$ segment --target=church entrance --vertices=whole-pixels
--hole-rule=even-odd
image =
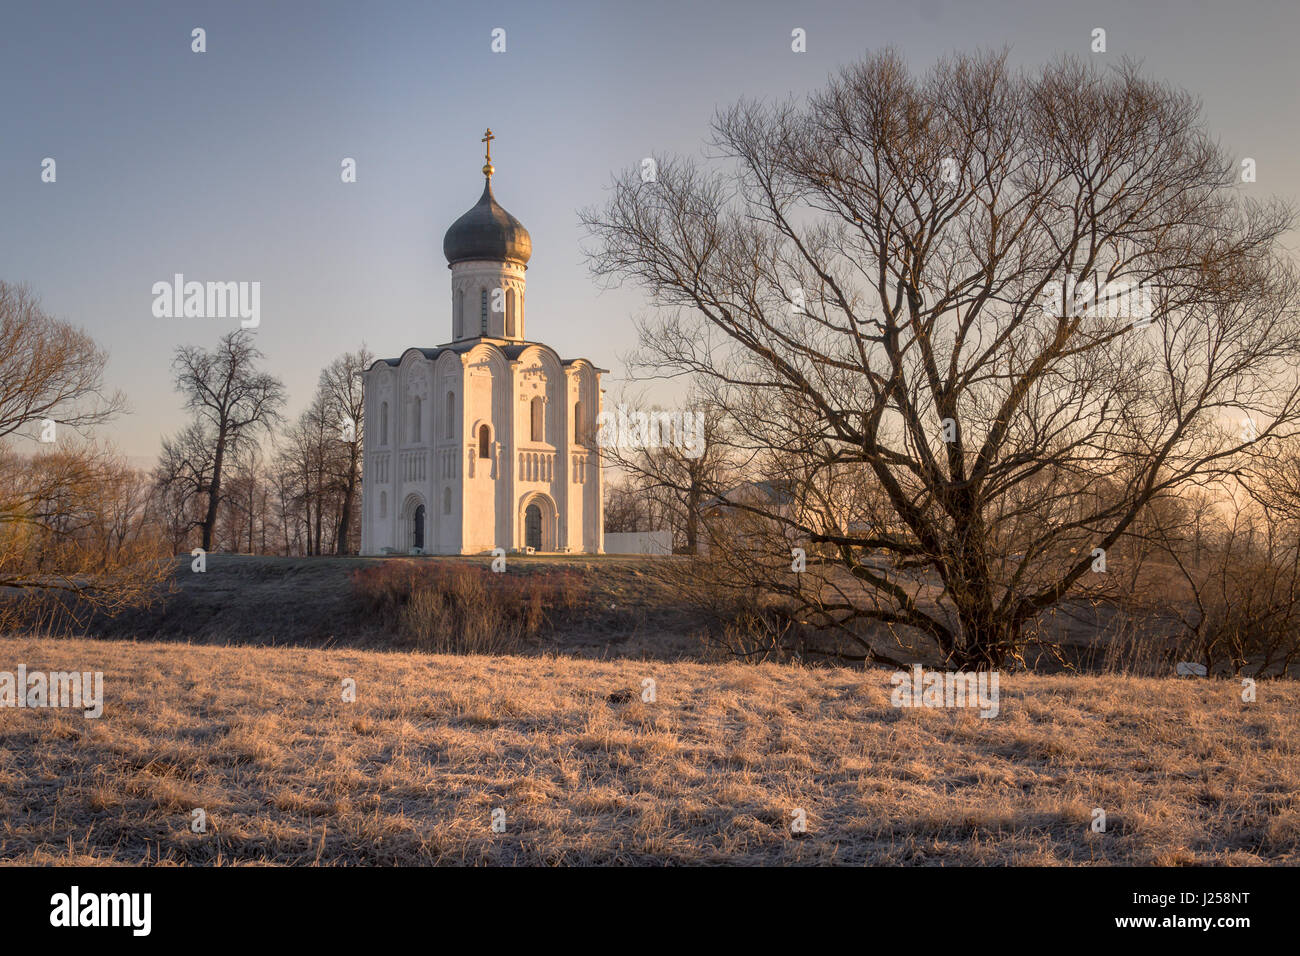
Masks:
[[[427,511],[421,495],[411,494],[405,498],[400,511],[400,521],[398,531],[398,539],[395,543],[399,549],[409,553],[417,549],[426,550]]]
[[[525,545],[540,551],[542,547],[542,519],[541,510],[537,504],[533,503],[528,506],[525,512]]]
[[[515,540],[523,547],[530,547],[537,551],[553,552],[559,549],[559,532],[556,506],[550,497],[544,494],[535,492],[523,496],[519,502],[518,521]]]

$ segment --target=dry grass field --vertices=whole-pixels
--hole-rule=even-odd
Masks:
[[[0,860],[8,863],[349,864],[1300,864],[1300,684],[1265,682],[1250,705],[1230,682],[1106,677],[1003,675],[1000,715],[986,720],[969,711],[891,708],[889,672],[560,657],[433,656],[362,651],[0,637],[0,670],[103,670],[105,715],[89,721],[78,712],[0,708]],[[1095,806],[1108,813],[1108,832],[1093,833],[1089,826]],[[793,835],[788,824],[796,807],[806,812],[807,833]],[[189,832],[194,807],[207,812],[207,833]],[[656,702],[642,703],[640,689],[647,676],[656,682]],[[357,702],[342,702],[342,680],[357,681]],[[492,832],[493,808],[505,812],[505,832]]]

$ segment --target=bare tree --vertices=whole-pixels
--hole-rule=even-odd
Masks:
[[[346,554],[350,547],[350,536],[353,530],[353,513],[361,482],[362,453],[364,438],[364,373],[374,361],[374,355],[363,346],[360,350],[340,356],[321,372],[319,386],[325,397],[328,414],[334,418],[338,432],[339,449],[331,458],[331,477],[341,501],[334,545],[335,554]]]
[[[286,466],[282,450],[270,472],[272,491],[272,511],[280,530],[281,540],[278,544],[279,553],[286,555],[305,553],[304,537],[299,520],[303,492],[297,471]]]
[[[291,519],[303,526],[302,544],[303,552],[309,555],[322,555],[324,542],[334,537],[326,532],[326,522],[334,528],[338,502],[337,489],[333,481],[333,460],[339,452],[339,430],[324,390],[318,389],[311,402],[291,427],[284,432],[279,442],[275,467],[277,471],[293,477],[282,486],[287,490],[292,488],[292,506]]]
[[[606,533],[630,533],[654,530],[650,525],[647,496],[636,486],[634,477],[624,475],[619,477],[606,477],[604,485],[604,526]]]
[[[267,499],[261,444],[247,442],[231,460],[232,468],[227,480],[223,482],[225,489],[224,496],[228,506],[225,511],[228,528],[224,538],[233,551],[242,547],[250,554],[258,553],[258,527],[265,528]]]
[[[174,437],[163,437],[159,461],[153,472],[155,487],[155,506],[177,553],[188,549],[191,532],[202,528],[206,512],[208,491],[212,484],[215,448],[205,424],[196,421],[189,424]]]
[[[36,430],[47,420],[74,430],[88,428],[111,420],[125,408],[125,400],[121,393],[105,391],[102,379],[108,355],[85,332],[46,314],[30,290],[0,280],[0,441],[19,432],[34,438]]]
[[[13,590],[19,600],[0,608],[0,619],[10,611],[27,609],[31,599],[42,595],[76,621],[85,610],[112,612],[151,601],[171,569],[160,538],[145,520],[139,475],[109,449],[90,442],[70,440],[30,456],[0,447],[0,588]]]
[[[1186,93],[1143,77],[1131,62],[1106,72],[1067,58],[1029,73],[1010,70],[1006,54],[954,55],[918,77],[891,51],[846,69],[805,103],[741,103],[716,117],[712,145],[719,166],[664,157],[650,183],[632,169],[616,179],[606,206],[585,212],[593,272],[614,281],[635,281],[651,293],[659,317],[642,324],[641,366],[694,377],[710,402],[728,411],[727,431],[759,478],[787,483],[794,504],[736,503],[813,546],[812,564],[835,595],[791,571],[789,553],[744,561],[751,575],[791,602],[800,621],[857,640],[862,656],[879,657],[858,624],[926,636],[958,667],[996,667],[1018,655],[1026,625],[1092,581],[1098,557],[1123,537],[1154,497],[1233,468],[1244,451],[1293,434],[1300,408],[1295,372],[1300,349],[1296,272],[1278,243],[1295,218],[1286,204],[1250,202],[1237,191],[1235,160],[1204,131],[1200,106]],[[877,488],[889,508],[877,521],[845,518],[852,488]]]
[[[183,394],[196,419],[175,443],[164,443],[163,465],[167,473],[182,471],[193,482],[195,491],[206,499],[200,522],[202,549],[211,551],[222,495],[222,477],[228,456],[234,455],[240,446],[278,422],[285,398],[284,386],[277,378],[257,368],[263,354],[254,347],[249,331],[237,330],[222,337],[218,346],[210,351],[195,347],[179,347],[174,362],[177,389]]]
[[[626,509],[631,504],[624,499],[633,492],[641,498],[636,514],[648,525],[644,530],[671,529],[677,551],[691,555],[699,552],[703,511],[714,489],[726,485],[736,472],[720,427],[724,419],[724,411],[710,408],[697,396],[689,393],[681,403],[685,411],[668,412],[656,407],[644,408],[621,406],[623,414],[643,426],[645,442],[634,442],[625,448],[613,441],[600,443],[603,461],[618,466],[625,474],[625,484],[607,499]],[[614,513],[616,524],[621,515]]]
[[[1179,624],[1170,647],[1181,659],[1197,660],[1211,673],[1260,677],[1289,676],[1300,658],[1300,523],[1289,509],[1261,505],[1259,498],[1272,499],[1276,491],[1269,489],[1259,496],[1243,484],[1246,494],[1224,494],[1208,516],[1189,507],[1180,521],[1164,514],[1153,520],[1150,538],[1176,573],[1161,584],[1152,604]],[[1190,524],[1196,528],[1195,538],[1185,532]]]
[[[88,608],[111,611],[150,600],[169,569],[158,540],[147,523],[140,476],[109,449],[79,436],[78,431],[108,421],[125,406],[121,395],[104,391],[102,379],[107,356],[85,333],[44,313],[29,291],[0,281],[0,590],[6,591],[5,612],[27,606],[33,596],[44,594],[71,611]],[[24,435],[38,435],[45,441],[28,455],[8,443]]]

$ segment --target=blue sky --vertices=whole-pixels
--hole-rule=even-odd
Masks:
[[[109,382],[127,393],[133,412],[100,432],[142,465],[154,459],[160,438],[185,420],[167,367],[178,344],[213,344],[235,321],[153,317],[151,286],[180,272],[196,280],[260,281],[263,313],[258,338],[269,368],[287,382],[292,415],[305,405],[322,365],[363,342],[381,357],[449,339],[449,274],[440,250],[443,231],[479,197],[483,127],[493,128],[496,198],[531,230],[534,251],[528,274],[528,336],[623,375],[621,358],[636,344],[631,317],[646,306],[634,290],[600,291],[585,270],[577,210],[601,201],[612,173],[652,153],[697,153],[715,109],[742,97],[800,96],[822,85],[828,74],[872,49],[893,45],[920,70],[951,50],[1010,45],[1015,61],[1034,64],[1066,51],[1086,56],[1093,27],[1107,29],[1108,57],[1137,56],[1148,74],[1181,85],[1204,100],[1208,127],[1236,154],[1257,159],[1259,195],[1300,196],[1300,68],[1294,48],[1300,5],[1293,3],[1057,2],[850,2],[458,3],[60,3],[8,3],[0,17],[0,278],[31,285],[49,311],[86,328],[110,351]],[[357,159],[358,183],[340,183],[342,157]],[[790,52],[790,30],[807,30],[807,53]],[[207,30],[207,53],[190,52],[192,28]],[[57,183],[40,182],[44,157],[57,160]],[[506,53],[491,52],[491,30],[506,29]]]

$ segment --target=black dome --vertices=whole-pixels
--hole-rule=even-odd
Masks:
[[[443,246],[445,256],[449,264],[466,260],[512,261],[525,265],[531,256],[531,238],[524,226],[496,202],[487,178],[483,193],[477,204],[454,222],[445,234]]]

